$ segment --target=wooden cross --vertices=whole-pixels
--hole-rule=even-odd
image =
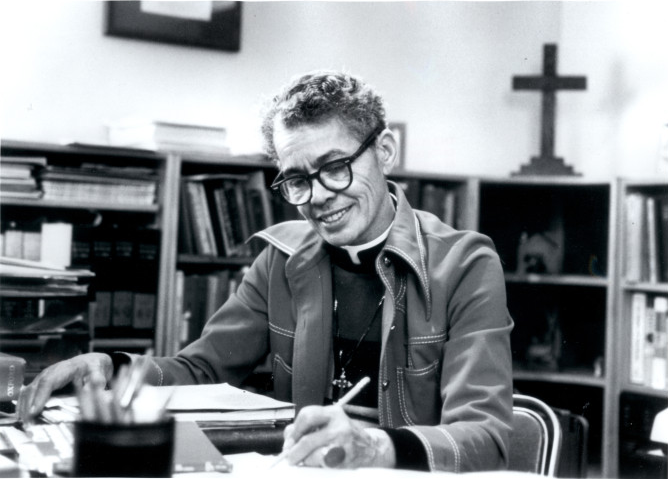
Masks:
[[[523,165],[519,172],[512,175],[579,175],[574,172],[572,167],[564,164],[563,159],[554,156],[556,90],[586,90],[586,76],[557,76],[557,46],[553,44],[544,44],[543,76],[513,76],[513,90],[542,90],[541,145],[541,152],[539,157],[532,157],[530,165]]]

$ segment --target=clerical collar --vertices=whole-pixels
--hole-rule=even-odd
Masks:
[[[347,252],[352,263],[360,266],[361,262],[359,254],[363,251],[373,249],[380,244],[384,242],[387,238],[392,227],[394,222],[392,222],[388,228],[379,236],[375,239],[370,241],[364,244],[359,245],[341,246],[341,248]]]

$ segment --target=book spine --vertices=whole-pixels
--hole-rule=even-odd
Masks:
[[[625,222],[626,257],[625,272],[625,277],[628,282],[636,282],[641,281],[642,277],[643,247],[643,230],[644,228],[643,199],[641,195],[637,193],[631,193],[626,196],[625,201],[626,211]]]
[[[41,230],[41,245],[40,258],[42,262],[56,266],[63,267],[67,267],[71,265],[72,240],[73,229],[73,225],[69,223],[59,222],[54,223],[42,223]]]
[[[660,280],[663,282],[668,282],[668,195],[662,195],[657,200],[657,212],[658,246],[658,252],[660,264]]]
[[[645,293],[638,292],[632,295],[631,304],[631,346],[630,369],[630,381],[635,384],[645,384],[645,345],[646,311],[647,297]]]
[[[656,389],[666,389],[667,385],[668,367],[668,334],[666,330],[668,318],[668,298],[660,296],[654,298],[653,306],[654,318],[654,353],[652,358],[651,375],[651,386]]]
[[[134,291],[133,317],[132,324],[135,329],[152,329],[155,325],[157,288],[158,282],[160,230],[149,228],[142,228],[136,232],[135,255],[135,269],[133,277],[135,282]]]
[[[657,235],[656,210],[655,198],[651,196],[645,197],[646,227],[647,266],[647,281],[654,283],[658,283],[659,279],[658,237]]]
[[[115,327],[131,327],[133,320],[134,298],[133,285],[133,276],[137,273],[134,267],[134,241],[133,239],[134,231],[120,227],[114,228],[113,251],[113,263],[111,271],[112,276],[112,311],[111,324]]]

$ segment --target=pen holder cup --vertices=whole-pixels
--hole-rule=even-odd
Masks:
[[[151,423],[111,424],[81,421],[74,424],[73,476],[78,477],[171,477],[173,469],[174,439],[175,423],[171,416],[163,421]]]

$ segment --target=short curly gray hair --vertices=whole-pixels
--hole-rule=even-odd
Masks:
[[[274,162],[279,163],[273,137],[274,133],[275,119],[279,118],[287,129],[307,124],[319,124],[334,118],[340,119],[360,141],[373,129],[379,126],[386,127],[384,100],[372,87],[359,78],[345,73],[330,71],[317,71],[302,75],[286,86],[267,106],[262,123],[262,131],[265,151]]]

